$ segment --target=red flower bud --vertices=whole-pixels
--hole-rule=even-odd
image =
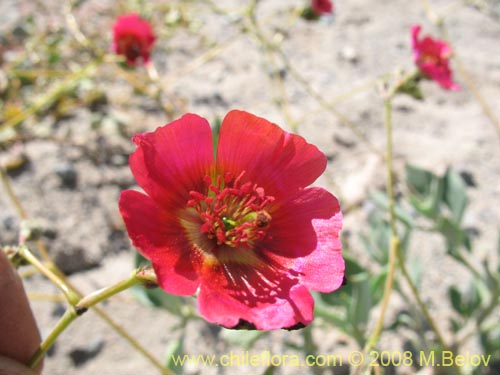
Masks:
[[[144,64],[150,60],[150,53],[156,38],[149,23],[138,16],[137,14],[132,13],[119,16],[113,26],[113,44],[112,46],[115,53],[125,56],[128,65],[133,66],[137,65],[137,60],[141,57]]]

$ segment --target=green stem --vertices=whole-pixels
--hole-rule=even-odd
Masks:
[[[500,120],[496,117],[492,108],[481,93],[472,77],[465,68],[465,65],[462,61],[455,48],[452,46],[453,55],[453,59],[455,63],[457,71],[465,83],[465,84],[476,100],[486,116],[490,121],[494,128],[498,138],[500,139]],[[428,18],[439,27],[447,44],[451,47],[451,43],[443,17],[440,17],[435,13],[427,0],[422,0],[422,5],[426,11]]]
[[[491,300],[490,301],[487,307],[481,312],[477,318],[477,327],[480,327],[481,325],[495,309],[499,306],[500,294],[500,287],[497,285],[492,292]]]
[[[3,167],[0,166],[0,178],[9,198],[17,211],[19,216],[23,220],[27,220],[28,216],[26,211],[15,193],[14,189],[6,172]]]
[[[154,276],[152,272],[141,268],[133,272],[130,277],[115,284],[92,293],[80,299],[73,305],[69,306],[65,313],[49,335],[42,343],[30,360],[28,364],[32,368],[36,366],[39,361],[60,335],[76,318],[98,303],[107,299],[131,287],[141,283],[149,283],[155,280]],[[153,363],[166,375],[171,373],[167,370],[153,358]],[[32,263],[32,257],[25,258]],[[23,257],[27,254],[20,250]],[[147,355],[148,359],[152,359],[151,355]],[[37,267],[36,260],[33,266]]]
[[[40,272],[58,287],[63,293],[70,304],[74,305],[80,300],[80,296],[71,288],[55,273],[50,270],[33,255],[26,246],[20,246],[18,250],[19,255],[36,268]]]
[[[303,350],[306,355],[315,354],[318,352],[318,348],[315,342],[314,341],[312,334],[312,326],[307,326],[309,327],[305,327],[302,331],[304,342],[303,346]],[[319,375],[323,374],[323,371],[321,367],[317,366],[313,366],[312,371],[314,375]]]
[[[94,306],[93,309],[99,316],[102,319],[109,325],[125,340],[137,351],[147,358],[152,365],[158,369],[161,374],[166,375],[173,375],[173,373],[165,367],[148,351],[132,336],[118,324],[107,314],[98,306]]]
[[[482,276],[481,274],[462,253],[459,249],[455,255],[455,258],[461,262],[478,280],[482,280]]]
[[[337,110],[335,106],[324,99],[322,95],[312,88],[308,80],[301,75],[294,67],[287,56],[277,43],[270,42],[267,38],[257,22],[257,18],[255,13],[257,1],[253,1],[247,12],[250,22],[250,27],[249,29],[258,41],[267,51],[275,53],[281,60],[285,68],[298,83],[303,86],[304,90],[324,108],[336,117],[341,123],[349,128],[371,151],[380,156],[384,155],[372,144],[370,140],[360,129],[355,123]],[[297,127],[297,121],[289,119],[289,113],[285,111],[283,115],[290,121],[293,128]],[[277,81],[279,91],[284,92],[283,82]],[[282,94],[282,98],[286,101],[286,96]],[[288,109],[285,105],[284,110]]]
[[[447,344],[446,344],[444,339],[429,311],[424,303],[421,298],[419,293],[408,272],[402,255],[400,251],[398,251],[397,254],[400,267],[404,277],[407,282],[418,305],[420,309],[424,315],[428,323],[435,335],[440,345],[444,351],[451,352],[451,350]],[[461,370],[459,366],[453,361],[453,366],[457,374],[461,375]]]
[[[396,259],[399,252],[399,245],[400,241],[396,229],[396,221],[394,192],[393,165],[392,161],[393,157],[392,138],[392,96],[388,94],[384,102],[385,114],[386,150],[386,154],[387,194],[388,199],[389,219],[391,232],[391,236],[387,276],[385,282],[380,314],[379,315],[374,329],[363,350],[365,354],[370,352],[375,346],[378,341],[383,328],[383,325],[394,283],[394,276],[396,265]],[[364,366],[360,366],[355,369],[354,374],[358,374]]]
[[[98,290],[87,295],[80,300],[75,306],[75,308],[80,309],[87,309],[95,305],[100,302],[105,300],[113,296],[142,282],[141,280],[137,278],[135,272],[132,276],[127,279],[121,281],[114,285]]]
[[[366,354],[376,345],[383,327],[385,316],[389,302],[394,280],[394,275],[396,263],[396,256],[399,252],[399,245],[400,241],[397,233],[396,224],[394,190],[393,157],[392,134],[392,97],[388,96],[384,101],[385,117],[386,149],[386,166],[387,192],[389,216],[389,221],[391,232],[391,237],[388,270],[387,277],[385,283],[381,310],[374,330],[365,347]]]
[[[388,182],[387,191],[389,203],[390,226],[392,235],[389,272],[396,265],[391,265],[391,258],[397,257],[401,270],[405,279],[409,285],[413,295],[416,300],[418,305],[428,322],[431,328],[434,332],[443,350],[450,350],[446,344],[429,311],[423,302],[417,289],[407,270],[399,245],[399,238],[396,229],[395,203],[393,187],[394,183],[393,179],[392,148],[392,119],[391,115],[392,111],[391,104],[392,97],[397,93],[398,89],[410,79],[419,72],[413,72],[403,78],[389,91],[385,100],[385,109],[387,146],[387,157],[386,162],[387,168]],[[454,363],[454,367],[457,373],[461,373],[460,368]],[[394,241],[396,241],[396,246],[392,246]],[[386,280],[386,285],[389,283]]]
[[[74,304],[79,301],[82,295],[69,281],[52,260],[42,239],[37,239],[35,243],[46,265],[42,263],[26,248],[24,253],[33,261],[38,264],[37,269],[48,277],[50,275],[49,279],[54,280],[56,284],[63,292],[66,298],[70,304]],[[92,308],[98,315],[102,319],[119,335],[131,345],[135,349],[145,357],[163,374],[172,374],[155,358],[133,337],[110,317],[106,312],[97,306]],[[17,196],[8,176],[2,168],[0,168],[0,178],[7,191],[9,197],[16,209],[18,216],[23,220],[29,219],[28,215],[26,210]],[[138,276],[142,278],[145,283],[154,283],[156,280],[154,274],[142,269],[138,271]]]
[[[15,127],[21,124],[25,120],[36,113],[40,110],[50,105],[70,90],[75,87],[80,80],[87,77],[92,70],[96,68],[99,63],[94,61],[76,72],[63,81],[57,84],[38,100],[36,101],[29,107],[17,115],[9,119],[0,125],[0,131]]]
[[[472,94],[482,109],[484,113],[488,118],[493,126],[500,141],[500,122],[494,113],[492,108],[483,96],[476,85],[474,81],[468,72],[465,68],[459,56],[454,52],[454,58],[457,69],[462,78]]]
[[[35,367],[54,343],[59,336],[78,316],[78,314],[72,305],[66,311],[52,331],[42,342],[39,347],[35,353],[30,359],[27,364],[28,367],[33,368]]]

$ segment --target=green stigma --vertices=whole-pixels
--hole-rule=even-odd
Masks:
[[[236,227],[236,223],[235,221],[228,217],[222,217],[222,221],[224,225],[225,231],[233,229]]]

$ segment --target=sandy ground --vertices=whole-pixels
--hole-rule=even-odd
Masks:
[[[344,206],[365,201],[368,191],[382,187],[386,178],[381,160],[335,116],[323,108],[294,78],[290,71],[282,70],[289,118],[277,103],[281,91],[269,76],[286,67],[274,63],[255,39],[239,31],[241,25],[209,11],[207,7],[193,3],[192,17],[196,19],[199,29],[196,35],[182,30],[173,34],[152,56],[162,77],[175,77],[195,59],[209,49],[206,44],[213,40],[224,45],[216,57],[169,84],[168,92],[183,103],[182,109],[202,115],[211,121],[233,108],[240,108],[262,116],[300,134],[320,148],[330,159],[327,171],[316,183],[339,195]],[[120,138],[113,129],[98,136],[90,128],[91,114],[81,109],[71,117],[52,126],[55,134],[66,135],[72,129],[67,142],[60,144],[50,140],[34,140],[23,145],[30,165],[11,179],[16,190],[33,218],[37,218],[48,231],[45,239],[54,258],[71,275],[69,280],[87,293],[126,277],[133,267],[132,250],[118,213],[117,202],[120,191],[135,185],[127,164],[127,156],[134,148],[128,138]],[[376,149],[383,150],[385,139],[381,98],[373,84],[348,98],[341,98],[355,88],[367,86],[375,79],[398,68],[412,69],[409,27],[416,22],[423,25],[424,34],[438,32],[427,19],[421,2],[358,0],[337,2],[336,15],[316,22],[290,21],[290,9],[304,2],[267,0],[259,4],[258,17],[264,33],[270,38],[277,33],[290,63],[325,101],[337,100],[336,110],[358,125]],[[432,81],[421,84],[426,101],[416,101],[408,97],[398,97],[394,104],[394,130],[396,165],[399,172],[407,161],[442,174],[447,167],[472,174],[478,186],[469,190],[471,203],[464,221],[480,233],[474,240],[477,257],[492,256],[500,217],[500,143],[492,125],[460,76],[455,78],[465,89],[447,93]],[[46,360],[44,375],[74,375],[155,374],[155,368],[123,340],[92,311],[76,321],[60,338]],[[499,21],[495,13],[483,11],[464,2],[440,0],[431,2],[438,13],[446,11],[449,34],[457,53],[479,89],[499,117],[500,84]],[[164,358],[167,345],[179,334],[172,330],[178,319],[168,313],[143,306],[128,292],[102,305],[114,319],[158,358]],[[413,241],[412,256],[420,258],[426,269],[422,287],[424,297],[437,317],[447,318],[450,310],[445,293],[450,284],[464,285],[464,272],[445,256],[442,241],[436,236],[419,236]],[[134,97],[120,77],[104,82],[113,108],[119,108],[129,134],[153,129],[167,121],[149,100]],[[189,354],[226,353],[239,347],[220,339],[220,330],[199,321],[193,321],[187,326],[186,349]],[[19,223],[13,207],[2,190],[0,202],[0,244],[15,243]],[[344,353],[353,343],[336,329],[317,328],[313,333],[319,344],[319,353]],[[64,310],[64,304],[34,300],[32,304],[42,332],[48,334]],[[258,342],[255,351],[266,350],[280,354],[289,351],[284,343],[301,341],[297,333],[275,332]],[[99,12],[110,15],[97,20],[108,31],[118,10],[110,5],[98,6],[90,0],[76,19]],[[366,213],[362,206],[346,215],[345,228],[354,238],[364,229]],[[21,16],[23,2],[5,1],[0,6],[0,19],[15,23]],[[29,293],[55,293],[56,289],[39,275],[25,282]],[[217,367],[185,367],[187,374],[233,374],[235,369]],[[382,343],[392,350],[400,349],[398,337],[382,336]],[[244,2],[217,2],[222,9],[235,10]],[[365,264],[368,260],[361,247],[353,250]],[[294,374],[294,368],[278,368],[277,374]],[[255,369],[244,367],[237,370],[240,374],[255,374]],[[63,178],[69,173],[77,176],[73,185]],[[97,32],[84,23],[81,29],[91,34]],[[485,2],[493,10],[498,10],[498,2]],[[53,7],[56,20],[61,9]],[[397,373],[412,373],[402,367]],[[396,298],[391,313],[398,309]]]

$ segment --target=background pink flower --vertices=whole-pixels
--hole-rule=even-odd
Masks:
[[[191,295],[198,291],[198,305],[200,313],[207,320],[230,328],[249,324],[257,329],[273,329],[303,326],[312,321],[314,302],[309,290],[329,292],[338,288],[343,281],[344,269],[339,232],[342,225],[342,217],[338,201],[332,194],[319,187],[307,187],[324,171],[327,162],[324,154],[301,137],[287,132],[266,120],[242,111],[230,111],[222,123],[215,158],[210,126],[204,118],[191,114],[149,133],[140,134],[134,137],[137,148],[130,158],[130,167],[138,183],[147,194],[131,190],[122,192],[119,204],[130,238],[141,254],[151,260],[160,285],[167,292],[178,295]]]
[[[316,14],[320,15],[325,14],[329,14],[333,13],[333,3],[329,0],[311,0],[311,7]]]
[[[412,45],[415,64],[426,77],[434,80],[444,88],[446,89],[455,90],[461,88],[452,79],[452,73],[448,63],[452,53],[451,49],[447,43],[427,36],[420,40],[418,39],[421,28],[421,25],[413,25],[411,30],[412,36]]]
[[[113,26],[113,49],[117,54],[125,56],[128,64],[132,66],[137,65],[137,59],[142,58],[143,62],[146,63],[150,60],[150,53],[156,38],[153,32],[151,25],[134,13],[119,16]]]

